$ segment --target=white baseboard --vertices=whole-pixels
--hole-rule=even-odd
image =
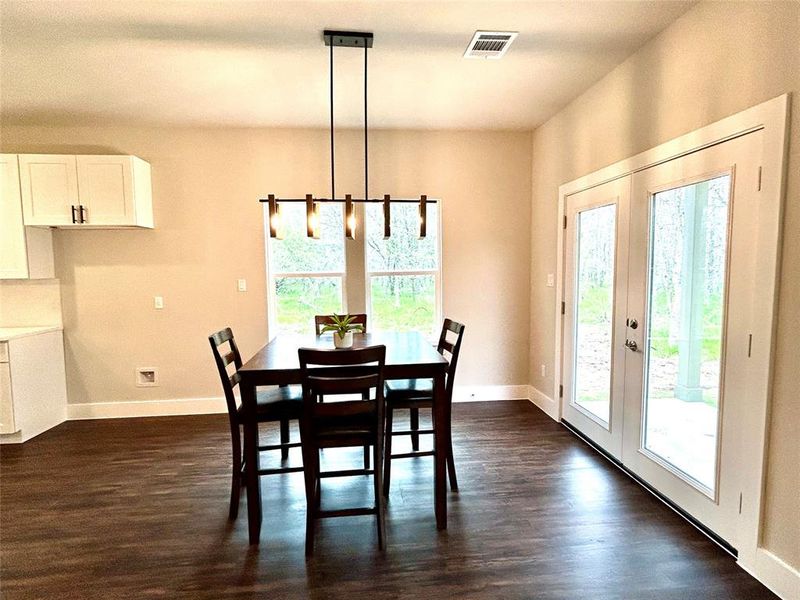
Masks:
[[[130,401],[72,404],[67,404],[67,420],[74,420],[166,416],[225,413],[227,409],[223,397],[214,398],[195,398],[142,401]],[[453,402],[495,401],[502,400],[529,399],[528,385],[482,385],[480,386],[455,386],[453,394]]]
[[[533,386],[529,386],[529,397],[532,403],[538,407],[549,416],[556,421],[560,421],[560,412],[558,403],[554,400]]]
[[[739,561],[739,565],[773,592],[784,600],[800,600],[800,572],[764,548],[757,548],[755,555],[755,564],[749,565]]]
[[[141,401],[129,401],[94,403],[74,404],[67,404],[67,419],[72,420],[166,416],[206,414],[227,413],[227,408],[223,397],[215,398],[196,398]]]
[[[453,402],[499,401],[504,400],[525,400],[529,399],[528,385],[479,385],[477,386],[455,386],[453,390]]]

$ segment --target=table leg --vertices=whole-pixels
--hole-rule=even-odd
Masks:
[[[258,423],[255,417],[256,396],[254,386],[241,382],[240,386],[245,418],[243,423],[244,439],[245,473],[247,488],[247,504],[249,540],[250,544],[255,544],[259,542],[261,523],[262,518],[260,489],[258,472],[260,467],[259,462],[259,439]]]
[[[442,530],[447,528],[447,499],[446,490],[447,470],[446,466],[447,454],[447,439],[448,413],[446,404],[445,381],[445,374],[441,373],[434,378],[433,411],[435,431],[434,441],[435,461],[434,491],[435,499],[435,510],[437,529]]]

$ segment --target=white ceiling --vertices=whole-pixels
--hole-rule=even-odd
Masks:
[[[0,101],[5,122],[90,123],[144,122],[194,125],[318,127],[328,125],[328,49],[322,42],[322,29],[374,31],[375,43],[369,54],[370,127],[395,128],[477,128],[527,129],[538,126],[687,10],[694,2],[678,1],[567,2],[445,1],[434,2],[236,1],[201,2],[192,0],[152,1],[109,0],[48,2],[0,0]],[[362,50],[344,48],[336,49],[336,126],[360,126],[363,119]],[[520,31],[507,55],[499,61],[462,59],[462,54],[475,29]]]

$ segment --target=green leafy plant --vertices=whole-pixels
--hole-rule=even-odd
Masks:
[[[353,331],[358,331],[363,332],[363,325],[358,323],[352,323],[356,316],[346,315],[337,315],[335,312],[331,317],[332,322],[323,326],[321,333],[325,333],[331,331],[335,332],[339,335],[340,339],[344,339],[347,333]]]

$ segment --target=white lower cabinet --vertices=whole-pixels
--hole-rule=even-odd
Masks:
[[[51,328],[12,328],[0,330],[0,392],[0,443],[21,443],[65,421],[66,417],[66,388],[63,338],[62,331]]]

